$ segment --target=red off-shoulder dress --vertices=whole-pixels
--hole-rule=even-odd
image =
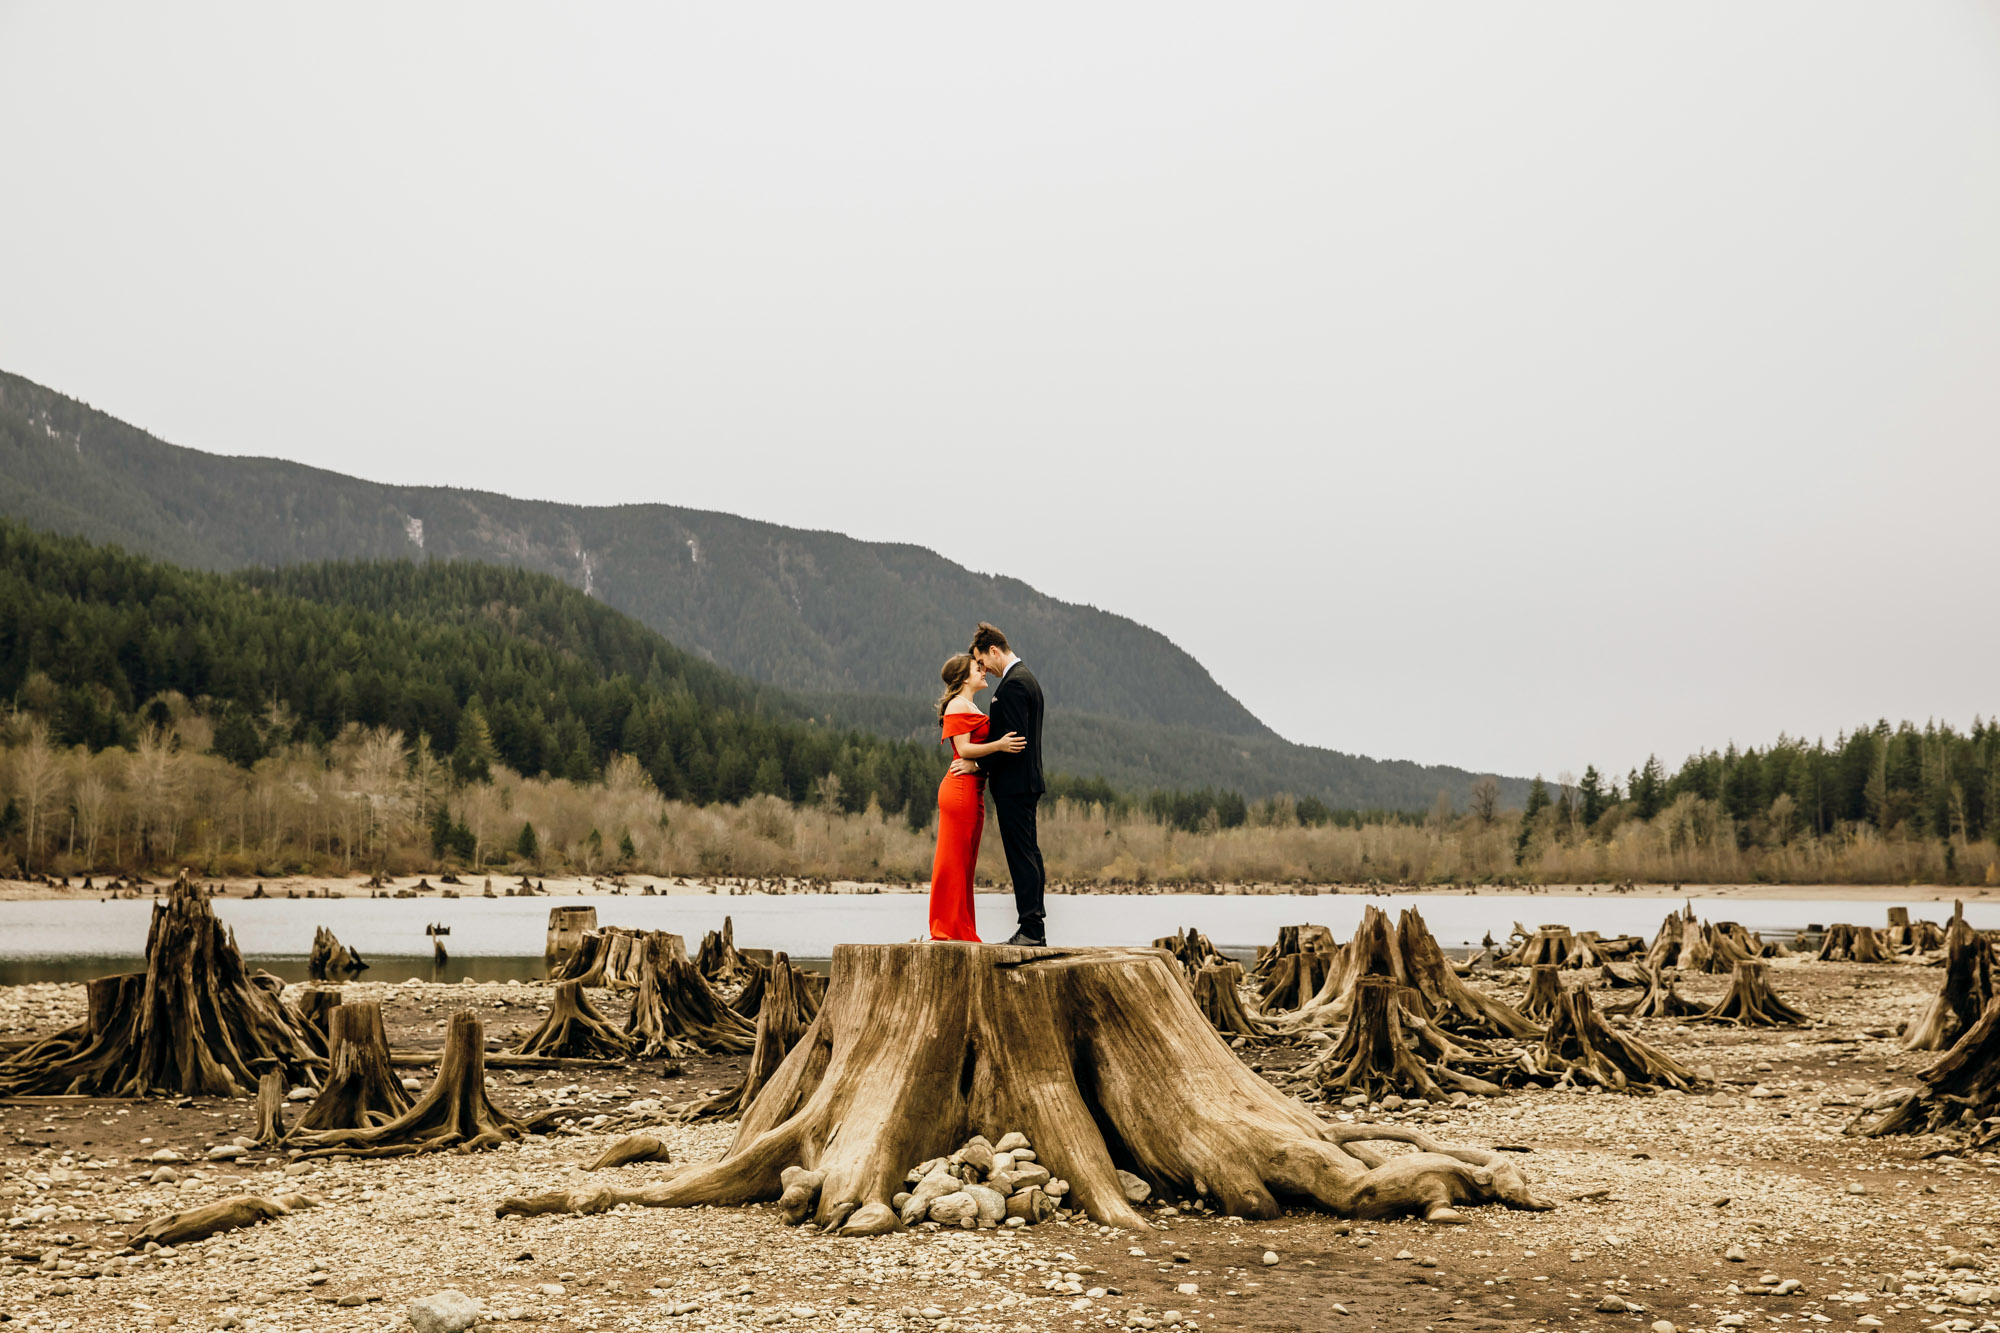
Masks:
[[[938,791],[939,825],[929,909],[929,938],[979,942],[974,920],[973,881],[984,824],[983,776],[945,774]],[[948,744],[956,735],[967,734],[974,745],[987,741],[988,717],[975,711],[944,715],[941,735]]]

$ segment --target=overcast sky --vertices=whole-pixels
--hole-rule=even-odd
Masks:
[[[1035,5],[87,5],[0,3],[0,363],[189,447],[287,457],[381,480],[465,485],[588,504],[650,499],[920,545],[1161,629],[1284,735],[1341,749],[1521,773],[1677,759],[1693,747],[1833,732],[1879,716],[1969,720],[2000,705],[2000,6],[1930,3]]]

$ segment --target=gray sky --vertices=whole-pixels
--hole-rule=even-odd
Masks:
[[[1884,715],[1966,720],[2000,707],[1994,518],[2000,449],[2000,6],[1965,3],[1030,5],[337,6],[0,4],[0,363],[195,448],[280,455],[378,479],[468,485],[583,503],[652,499],[920,545],[1160,628],[1283,734],[1344,749],[1524,774],[1823,731]]]

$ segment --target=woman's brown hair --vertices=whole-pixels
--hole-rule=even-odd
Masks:
[[[969,679],[974,666],[974,660],[969,653],[960,653],[951,657],[944,663],[940,675],[946,689],[937,702],[937,711],[941,724],[949,704],[959,693]]]

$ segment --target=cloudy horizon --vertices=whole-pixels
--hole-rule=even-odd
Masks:
[[[255,7],[0,6],[16,206],[0,217],[0,365],[193,449],[276,456],[394,484],[454,485],[579,504],[656,502],[912,545],[1134,618],[1173,639],[1281,735],[1339,750],[1520,775],[1603,768],[1904,718],[1962,723],[1996,710],[1990,497],[2000,477],[2000,76],[2000,10],[1800,3],[1608,11],[1581,5],[1399,7],[1385,12],[1029,9],[998,17],[904,8],[752,14],[609,7],[552,21],[534,8],[344,9],[337,26]]]

